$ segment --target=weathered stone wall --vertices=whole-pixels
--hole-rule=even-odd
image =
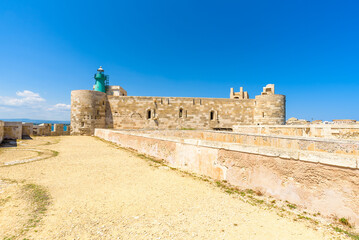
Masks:
[[[227,99],[205,98],[169,98],[147,97],[124,97],[108,96],[110,111],[106,113],[108,127],[118,129],[179,129],[183,128],[204,129],[231,129],[234,125],[241,124],[245,125],[252,124],[256,122],[263,124],[284,124],[285,114],[285,96],[281,95],[269,95],[267,96],[259,96],[259,99]],[[260,118],[256,116],[255,112],[260,112]]]
[[[64,135],[64,124],[54,124],[53,132],[52,130],[51,132],[51,136],[59,136]]]
[[[4,122],[2,121],[0,121],[0,144],[1,144],[4,138]]]
[[[33,135],[33,124],[31,123],[22,123],[22,138],[27,137],[29,137]]]
[[[106,116],[105,112],[106,106],[108,103],[105,93],[96,91],[86,90],[77,90],[71,92],[71,135],[92,135],[95,128],[103,128],[106,126],[105,123]]]
[[[51,136],[52,129],[51,128],[52,125],[48,123],[43,123],[38,126],[43,127],[43,134],[41,135],[47,136]]]
[[[239,125],[233,126],[233,131],[239,133],[267,134],[270,135],[296,136],[311,137],[332,138],[339,139],[348,139],[359,140],[359,126],[355,125],[341,124],[312,124],[308,125],[266,125],[256,126],[258,125],[245,126]]]
[[[71,130],[70,125],[66,125],[66,130],[63,131],[63,135],[70,135]]]
[[[4,122],[4,139],[10,139],[14,140],[17,139],[21,139],[22,137],[22,122]]]
[[[273,94],[271,95],[260,95],[255,97],[254,117],[253,122],[256,125],[266,125],[281,124],[285,124],[286,112],[286,99],[284,95],[279,95]]]
[[[228,99],[216,98],[193,98],[171,97],[151,97],[123,96],[123,94],[111,95],[107,95],[101,92],[85,90],[72,91],[71,96],[71,134],[78,135],[92,135],[95,128],[136,129],[180,129],[184,128],[199,129],[232,129],[234,125],[267,124],[285,124],[285,96],[274,94],[274,88],[270,94],[266,92],[254,99],[242,98],[232,98]]]
[[[270,146],[258,146],[254,144],[246,144],[234,142],[236,134],[215,133],[199,135],[200,131],[171,131],[147,131],[135,131],[100,129],[95,129],[95,136],[114,142],[123,147],[134,149],[142,153],[165,161],[171,166],[211,177],[220,180],[226,180],[233,185],[260,191],[282,200],[286,200],[304,207],[313,212],[320,212],[325,215],[334,215],[347,218],[354,223],[359,224],[359,182],[358,153],[347,154],[333,153],[330,149],[325,152],[313,151],[307,148],[295,150]],[[358,142],[347,140],[338,145],[354,144],[357,152]],[[329,142],[322,141],[323,149],[328,144],[328,150],[332,147]]]
[[[312,157],[306,161],[309,161],[325,163],[326,158],[321,158],[321,154],[324,153],[332,154],[331,161],[332,165],[337,162],[341,167],[349,167],[356,166],[359,155],[359,141],[330,139],[323,139],[304,137],[283,136],[269,135],[223,132],[211,131],[174,131],[170,130],[152,131],[140,130],[135,132],[144,136],[155,137],[163,137],[167,139],[176,138],[211,141],[217,142],[217,146],[221,143],[239,144],[243,146],[248,146],[261,147],[259,151],[265,151],[268,147],[273,154],[275,153],[273,149],[278,149],[277,154],[290,154],[291,158],[298,160],[304,159],[305,161],[307,151],[311,151]],[[351,161],[346,157],[346,162],[342,162],[340,159],[343,153],[347,156],[352,156]],[[340,156],[335,162],[334,160],[334,156]],[[253,154],[254,149],[250,150]],[[317,153],[316,157],[313,155]]]
[[[253,123],[253,119],[254,99],[245,100],[225,99],[201,98],[168,98],[146,97],[128,97],[108,96],[110,110],[107,114],[107,124],[110,128],[125,129],[146,129],[150,128],[167,129],[193,128],[198,129],[227,128],[231,128],[234,123],[249,124]]]

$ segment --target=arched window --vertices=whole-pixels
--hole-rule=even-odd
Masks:
[[[179,118],[182,118],[183,116],[183,109],[181,107],[179,110]]]
[[[151,110],[149,110],[151,109],[147,110],[147,119],[151,119]]]
[[[215,116],[215,112],[212,110],[210,113],[210,120],[214,120]]]

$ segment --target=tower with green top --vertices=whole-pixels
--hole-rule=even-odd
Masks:
[[[97,72],[94,76],[94,77],[96,81],[94,86],[94,90],[106,93],[106,88],[109,84],[109,76],[104,74],[104,70],[103,70],[102,66],[100,66],[97,71]]]

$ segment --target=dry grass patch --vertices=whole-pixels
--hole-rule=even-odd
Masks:
[[[13,180],[3,179],[1,181],[1,188],[3,191],[0,196],[0,236],[5,240],[10,240],[20,239],[30,230],[36,227],[45,213],[50,202],[50,196],[48,192],[44,187],[34,184],[27,184]]]

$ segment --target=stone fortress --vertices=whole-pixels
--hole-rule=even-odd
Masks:
[[[206,176],[219,181],[224,181],[241,189],[252,189],[277,199],[290,202],[299,206],[307,212],[315,213],[319,212],[324,216],[346,217],[351,223],[359,225],[359,126],[356,121],[347,119],[335,120],[331,123],[318,121],[309,122],[292,118],[286,122],[286,97],[275,93],[274,85],[270,84],[264,87],[262,94],[251,100],[242,87],[238,93],[231,89],[229,99],[215,98],[154,97],[129,96],[121,86],[109,86],[108,77],[100,66],[94,77],[96,82],[92,90],[76,90],[71,92],[71,135],[92,135],[119,145],[163,162],[171,167]],[[20,139],[22,135],[68,135],[70,130],[63,132],[63,126],[54,126],[53,132],[47,123],[36,127],[29,124],[0,122],[0,142],[4,139]]]
[[[272,83],[263,88],[262,94],[250,100],[248,93],[243,91],[242,87],[239,92],[234,92],[232,87],[230,94],[230,98],[226,99],[222,98],[200,98],[178,97],[156,97],[128,96],[126,91],[121,86],[109,86],[107,81],[108,77],[104,74],[104,70],[100,67],[95,75],[96,83],[93,90],[76,90],[71,92],[71,134],[76,135],[92,135],[95,128],[134,129],[191,129],[214,130],[233,130],[233,126],[238,125],[277,125],[285,124],[285,107],[286,101],[284,95],[275,94],[275,89]]]

